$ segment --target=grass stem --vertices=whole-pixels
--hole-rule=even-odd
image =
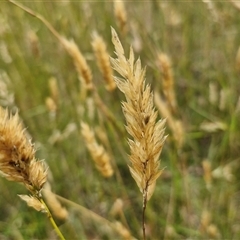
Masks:
[[[44,200],[42,200],[44,199],[40,197],[39,201],[40,199],[40,201],[44,206],[47,213],[49,219],[51,223],[57,234],[61,240],[65,240],[65,239],[60,230],[56,224],[49,209],[48,208]]]

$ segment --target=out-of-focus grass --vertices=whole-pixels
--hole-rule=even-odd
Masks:
[[[56,29],[62,35],[69,39],[73,38],[83,53],[92,69],[94,82],[104,102],[114,114],[119,124],[124,125],[124,120],[120,104],[123,97],[118,91],[109,93],[105,90],[101,74],[97,67],[91,44],[91,34],[96,30],[107,41],[109,54],[113,55],[113,49],[110,33],[110,26],[114,26],[119,33],[126,50],[131,44],[147,69],[147,81],[152,84],[152,88],[162,93],[160,70],[156,62],[156,51],[163,51],[172,59],[178,108],[177,115],[183,123],[185,131],[185,143],[181,150],[176,148],[171,131],[167,128],[169,136],[162,153],[162,167],[166,167],[162,179],[158,180],[156,190],[147,207],[147,233],[150,239],[182,239],[193,238],[240,239],[239,184],[240,137],[239,104],[240,89],[239,80],[239,73],[236,68],[236,56],[240,43],[240,13],[230,2],[161,2],[155,1],[137,2],[126,2],[128,32],[122,36],[114,16],[113,3],[84,1],[72,2],[25,2],[26,5],[45,17]],[[0,64],[1,82],[9,78],[9,92],[14,93],[15,99],[14,103],[0,102],[13,110],[17,107],[30,134],[39,149],[37,153],[38,157],[46,159],[52,176],[51,182],[53,190],[58,194],[97,213],[112,222],[116,219],[108,214],[115,200],[120,197],[124,203],[123,211],[129,228],[133,236],[141,238],[141,195],[129,172],[127,165],[127,154],[129,150],[126,143],[127,135],[120,137],[102,113],[94,106],[94,118],[89,117],[89,106],[81,97],[80,84],[72,60],[58,41],[41,22],[9,3],[2,1],[0,11]],[[17,194],[26,191],[20,186],[1,179],[0,218],[0,230],[2,239],[46,239],[53,236],[52,230],[44,215],[35,212],[18,199]],[[97,171],[87,151],[79,131],[81,118],[92,126],[102,126],[109,139],[109,146],[121,178],[114,176],[110,179],[104,179]],[[122,239],[115,233],[109,233],[104,225],[82,214],[74,208],[67,206],[70,218],[59,226],[68,239]],[[49,95],[48,81],[52,76],[57,79],[60,95],[60,100],[56,118],[52,118],[45,105],[45,100]],[[210,162],[213,173],[211,187],[207,189],[201,161],[206,160]],[[76,131],[71,132],[68,137],[53,144],[49,139],[58,131],[62,134],[69,124],[74,124]],[[201,129],[203,122],[216,123],[218,120],[227,126],[214,132]],[[216,102],[209,100],[209,88],[211,84],[215,86]]]

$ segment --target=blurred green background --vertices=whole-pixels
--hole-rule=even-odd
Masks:
[[[240,11],[232,2],[214,1],[156,1],[123,1],[126,12],[126,28],[123,32],[114,11],[114,1],[30,1],[22,3],[44,17],[61,35],[76,42],[92,70],[94,83],[103,101],[115,117],[118,124],[124,128],[125,121],[121,109],[121,102],[125,98],[117,89],[113,92],[107,92],[91,46],[92,35],[96,30],[105,40],[109,54],[114,57],[110,26],[115,28],[127,53],[131,44],[137,56],[140,56],[143,66],[147,66],[146,82],[151,84],[153,90],[162,95],[161,70],[157,61],[157,52],[163,52],[168,55],[172,62],[177,103],[177,111],[175,118],[182,122],[185,142],[180,149],[174,140],[173,133],[167,124],[166,129],[169,136],[164,146],[161,158],[161,167],[166,167],[163,174],[157,182],[156,190],[147,207],[146,214],[146,229],[148,239],[240,239],[240,194],[239,190],[240,142],[240,57]],[[53,191],[59,195],[96,213],[112,223],[118,219],[131,233],[137,239],[141,239],[141,218],[142,196],[129,172],[127,155],[129,151],[126,132],[119,134],[102,112],[95,105],[90,95],[83,96],[80,82],[72,60],[61,44],[52,34],[43,23],[7,1],[0,4],[0,104],[14,112],[18,109],[23,122],[36,145],[38,158],[45,159],[50,171],[49,178]],[[22,186],[1,178],[0,183],[0,239],[54,239],[53,231],[46,216],[29,208],[16,194],[28,194]],[[124,239],[120,234],[107,228],[105,223],[86,215],[76,207],[63,203],[70,214],[65,221],[57,221],[66,239]],[[105,147],[113,157],[115,175],[109,179],[104,179],[96,169],[80,133],[80,123],[82,119],[94,128],[98,126],[109,139]],[[59,103],[55,112],[50,112],[45,103],[50,94],[49,81],[52,77],[56,79],[59,91]],[[116,199],[121,199],[123,206],[119,215],[109,214]]]

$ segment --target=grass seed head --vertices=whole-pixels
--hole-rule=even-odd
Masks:
[[[161,120],[157,122],[157,113],[154,108],[153,101],[153,94],[150,89],[150,86],[145,84],[145,69],[142,69],[140,59],[134,61],[134,56],[132,48],[130,48],[129,60],[125,57],[123,48],[119,39],[114,29],[112,29],[112,39],[117,57],[116,59],[111,59],[113,68],[120,74],[122,78],[115,77],[118,88],[124,93],[126,100],[122,105],[123,112],[125,116],[127,124],[126,129],[133,139],[129,139],[129,144],[131,153],[129,158],[131,163],[129,167],[132,176],[136,182],[140,190],[148,201],[153,194],[157,178],[161,175],[162,171],[159,169],[160,163],[159,158],[166,136],[164,136],[165,128],[165,120]]]
[[[24,184],[29,191],[33,192],[37,191],[38,192],[42,189],[43,185],[46,181],[47,177],[47,172],[44,165],[42,161],[37,161],[35,157],[35,150],[33,145],[26,135],[22,125],[20,122],[18,114],[13,115],[8,113],[8,111],[0,107],[0,171],[3,176],[7,179],[11,181],[20,182]]]
[[[113,74],[109,58],[109,54],[108,54],[106,45],[103,39],[99,35],[95,34],[93,36],[92,44],[95,54],[99,68],[103,75],[106,84],[106,88],[108,91],[112,91],[117,87],[113,78]]]

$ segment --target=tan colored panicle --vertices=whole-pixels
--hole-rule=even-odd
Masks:
[[[48,182],[46,182],[46,184],[44,186],[43,192],[46,202],[51,210],[51,211],[55,217],[62,220],[66,220],[68,217],[68,212],[61,204],[54,193],[52,192],[50,183]]]
[[[93,88],[92,77],[92,73],[90,68],[85,58],[74,41],[70,41],[64,38],[62,38],[62,42],[67,51],[73,59],[76,69],[78,72],[80,76],[80,79],[82,79],[87,89],[91,90]]]
[[[106,45],[103,39],[99,35],[95,34],[93,36],[92,44],[95,54],[100,71],[101,71],[105,81],[106,85],[106,89],[109,91],[113,91],[116,87],[115,80],[114,82],[112,69],[111,67],[109,58],[109,54],[108,54]]]
[[[8,111],[0,107],[0,173],[7,179],[13,181],[19,182],[24,184],[29,191],[35,194],[41,190],[47,178],[47,172],[44,165],[43,161],[37,161],[35,157],[35,151],[33,145],[30,140],[26,136],[24,128],[20,122],[18,114],[13,115],[8,113]]]
[[[210,82],[209,85],[209,101],[212,105],[216,105],[218,102],[218,97],[219,93],[217,89],[217,86],[214,82]]]
[[[22,195],[18,195],[22,200],[26,202],[29,207],[33,207],[35,210],[44,212],[45,211],[45,207],[41,201],[35,197],[34,196]]]
[[[122,0],[115,0],[114,3],[114,12],[116,20],[122,34],[125,34],[127,30],[127,15],[124,3]]]
[[[162,53],[159,53],[158,56],[158,64],[160,67],[160,68],[162,75],[162,80],[163,90],[168,103],[170,108],[171,108],[172,112],[176,112],[176,101],[174,87],[174,82],[172,69],[171,62],[169,58],[166,54]]]
[[[14,95],[11,90],[10,88],[11,84],[11,81],[8,75],[5,71],[1,71],[0,74],[0,105],[3,106],[10,106],[14,105]]]
[[[59,91],[57,83],[57,79],[53,77],[52,76],[49,80],[48,84],[49,86],[49,88],[51,95],[50,95],[52,99],[53,99],[57,106],[59,102]]]
[[[32,53],[34,57],[38,58],[40,55],[40,51],[39,40],[37,34],[33,31],[29,31],[27,35],[30,47],[31,53]]]
[[[47,97],[45,100],[45,104],[47,108],[50,112],[55,113],[57,109],[57,106],[55,102],[51,97]]]
[[[169,127],[170,128],[175,142],[176,142],[177,146],[179,149],[183,146],[184,142],[185,135],[184,133],[184,129],[183,125],[181,121],[174,118],[167,104],[163,101],[158,92],[155,92],[154,97],[154,101],[162,117],[166,118],[167,119],[167,123]]]
[[[125,57],[122,45],[114,29],[112,27],[112,41],[115,47],[116,59],[111,59],[113,68],[120,74],[122,78],[115,77],[116,84],[120,90],[124,93],[126,100],[122,105],[123,112],[125,116],[127,124],[126,129],[132,138],[128,141],[131,153],[129,158],[131,163],[129,167],[132,176],[136,182],[145,199],[149,200],[153,193],[156,181],[161,174],[159,157],[166,138],[164,135],[165,131],[165,120],[161,120],[157,121],[157,113],[154,109],[153,100],[153,94],[150,89],[150,86],[145,84],[145,69],[142,70],[140,58],[135,63],[133,49],[131,47],[129,59]]]
[[[215,22],[218,22],[219,20],[218,12],[217,11],[213,1],[209,0],[202,0],[203,3],[205,3],[208,9],[212,16],[212,20]]]
[[[115,221],[113,224],[114,229],[119,233],[123,240],[136,240],[131,234],[127,228],[120,222],[119,221]]]
[[[95,138],[95,136],[94,132],[90,129],[89,125],[83,122],[81,122],[81,130],[82,136],[83,136],[87,147],[95,163],[96,167],[101,174],[105,177],[111,177],[113,174],[113,169],[110,162],[110,157],[108,153],[106,151],[103,146],[98,144]]]

